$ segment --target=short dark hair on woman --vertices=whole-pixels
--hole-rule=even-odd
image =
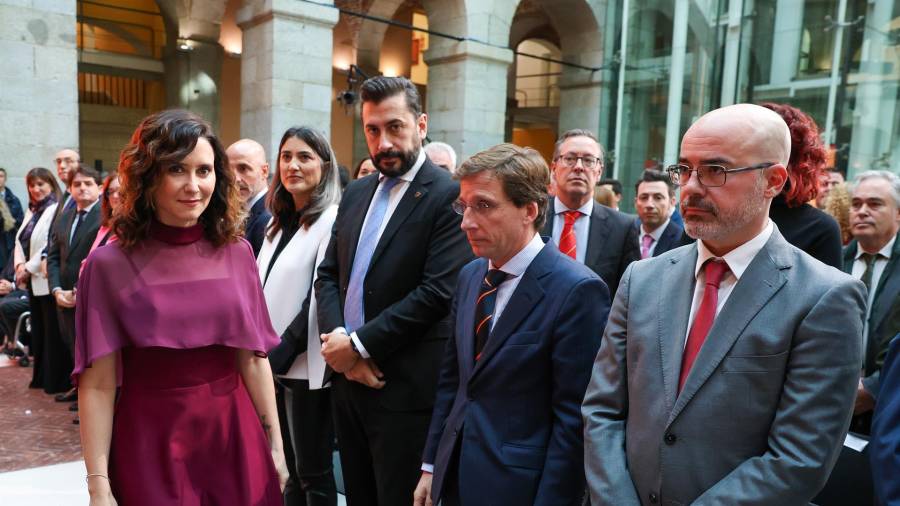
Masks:
[[[26,185],[31,185],[36,180],[41,180],[47,183],[51,186],[53,194],[55,194],[58,200],[61,195],[61,192],[58,184],[56,178],[51,171],[43,167],[34,167],[26,175]]]
[[[95,169],[82,163],[78,163],[75,168],[69,172],[66,183],[67,187],[70,187],[76,175],[81,175],[93,179],[98,186],[100,186],[102,182],[101,174]]]
[[[395,77],[378,76],[365,80],[361,86],[360,93],[362,103],[371,102],[377,105],[384,100],[392,97],[398,94],[404,94],[408,108],[416,119],[422,114],[422,110],[420,96],[416,87],[410,80],[404,77]]]
[[[456,172],[454,178],[461,179],[483,172],[489,172],[499,179],[506,194],[515,206],[522,207],[533,202],[538,205],[538,213],[534,222],[535,229],[540,230],[545,223],[549,201],[548,187],[550,183],[550,174],[548,166],[539,152],[529,147],[521,147],[514,144],[504,143],[482,151],[467,159]]]
[[[273,217],[266,234],[271,241],[290,219],[294,219],[297,211],[292,196],[283,185],[281,179],[281,152],[287,140],[295,137],[307,144],[321,160],[321,177],[299,221],[300,226],[307,228],[313,224],[328,207],[339,202],[341,197],[341,188],[336,157],[332,148],[324,134],[310,127],[300,126],[289,128],[282,137],[276,156],[276,170],[271,182],[266,204]]]
[[[243,219],[242,204],[233,173],[227,169],[227,157],[221,143],[213,132],[209,124],[198,116],[185,110],[171,109],[150,115],[140,123],[126,146],[121,153],[118,168],[120,183],[120,203],[118,211],[114,217],[112,227],[120,245],[125,248],[130,248],[148,237],[155,214],[153,196],[166,169],[182,160],[192,152],[201,136],[208,141],[214,153],[215,186],[209,204],[198,220],[204,229],[206,239],[217,247],[238,240],[243,230]]]

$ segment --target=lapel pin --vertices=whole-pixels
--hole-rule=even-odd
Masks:
[[[417,199],[421,197],[422,193],[423,192],[417,191],[416,192],[414,195],[415,198]]]

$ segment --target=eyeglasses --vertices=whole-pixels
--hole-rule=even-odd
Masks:
[[[557,158],[557,160],[562,160],[565,165],[569,168],[574,168],[580,159],[582,163],[582,166],[586,169],[593,169],[600,163],[600,159],[591,155],[583,156],[565,155]]]
[[[718,187],[723,186],[726,182],[728,174],[763,169],[776,165],[770,161],[752,166],[729,169],[723,166],[714,164],[704,164],[693,168],[686,164],[675,164],[667,167],[666,170],[673,184],[680,186],[686,185],[690,178],[692,172],[696,172],[700,184],[707,187]]]
[[[456,200],[451,204],[451,208],[457,215],[463,216],[467,208],[468,209],[472,209],[477,214],[484,214],[499,206],[483,200],[480,200],[475,203],[470,205],[460,200]]]

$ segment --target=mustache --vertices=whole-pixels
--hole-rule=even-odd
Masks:
[[[706,201],[699,197],[689,197],[688,199],[682,200],[681,205],[682,208],[693,208],[708,212],[714,215],[717,215],[717,210],[715,206],[711,203]]]
[[[401,160],[405,160],[405,156],[403,152],[396,150],[392,150],[390,151],[377,153],[373,158],[372,156],[374,164],[379,167],[382,161],[387,158],[395,158]]]

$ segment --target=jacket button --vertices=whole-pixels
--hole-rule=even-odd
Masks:
[[[664,440],[667,445],[673,445],[677,440],[677,438],[675,434],[671,433],[666,433],[664,437]]]
[[[372,290],[368,290],[367,293],[369,295],[373,295],[373,291]]]
[[[658,496],[654,493],[650,493],[649,495],[649,499],[652,504],[657,504],[659,501]]]

